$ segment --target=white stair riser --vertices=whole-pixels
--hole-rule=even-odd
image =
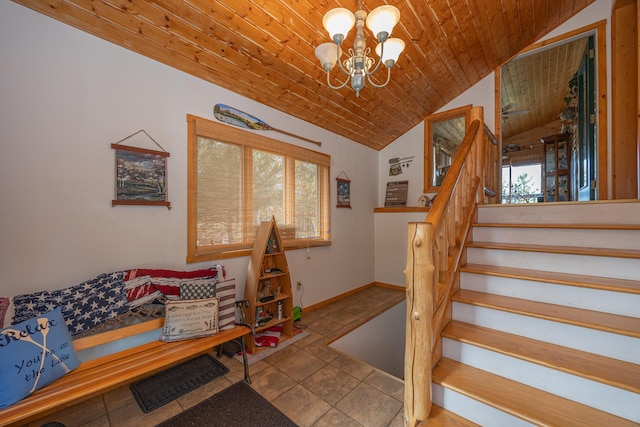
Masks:
[[[579,255],[521,251],[512,251],[496,249],[467,248],[467,262],[473,264],[480,264],[558,272],[634,280],[640,279],[640,259],[618,258],[598,256],[583,256]]]
[[[545,283],[527,280],[462,272],[460,276],[460,285],[462,289],[518,298],[541,302],[609,313],[632,317],[640,317],[640,294],[632,294],[571,286]]]
[[[474,367],[565,398],[636,422],[640,422],[640,407],[637,403],[638,395],[634,393],[543,366],[467,344],[444,338],[443,343],[443,356]]]
[[[591,203],[587,202],[577,203],[546,203],[523,205],[494,205],[478,207],[478,218],[481,223],[523,223],[546,224],[550,223],[577,224],[640,224],[640,202],[634,201],[601,202]]]
[[[607,230],[547,228],[533,228],[473,227],[473,241],[483,242],[548,245],[580,247],[624,249],[633,249],[640,250],[640,230]]]
[[[453,319],[534,339],[633,363],[640,364],[640,339],[547,320],[457,302],[453,302]]]
[[[432,384],[432,399],[433,403],[466,419],[484,427],[528,427],[534,425],[519,418],[513,416],[447,388],[441,386],[437,384]]]

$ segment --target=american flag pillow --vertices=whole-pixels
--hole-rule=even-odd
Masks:
[[[44,291],[36,293],[19,295],[14,298],[15,313],[13,323],[21,322],[48,312],[60,306],[67,327],[72,335],[86,331],[111,318],[115,317],[128,311],[127,301],[124,286],[124,272],[115,272],[108,274],[102,274],[93,279],[71,287],[55,291]]]

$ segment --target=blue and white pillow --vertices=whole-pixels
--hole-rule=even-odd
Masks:
[[[35,391],[52,382],[78,367],[80,363],[75,354],[70,334],[65,323],[60,309],[56,308],[52,311],[0,330],[0,385],[0,408],[6,407],[19,401]]]
[[[216,279],[204,278],[202,279],[192,279],[180,283],[180,300],[199,299],[204,299],[216,297]]]
[[[90,329],[109,319],[128,311],[124,279],[124,272],[117,272],[109,274],[102,274],[93,279],[71,287],[55,291],[45,291],[36,293],[14,296],[14,304],[15,310],[14,323],[20,322],[47,312],[59,307],[71,334],[74,335]]]

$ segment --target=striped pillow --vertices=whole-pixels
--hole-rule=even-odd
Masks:
[[[220,330],[225,330],[232,329],[235,325],[235,302],[236,298],[235,285],[235,278],[225,280],[221,281],[216,284],[216,296],[220,299],[219,306],[219,314],[218,321]]]

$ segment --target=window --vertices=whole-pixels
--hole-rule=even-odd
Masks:
[[[197,262],[249,254],[260,222],[270,220],[274,215],[285,247],[289,249],[330,244],[329,170],[330,156],[268,138],[259,134],[188,115],[188,148],[189,152],[188,167],[189,180],[188,203],[188,251],[187,262]]]
[[[502,166],[502,204],[511,203],[536,203],[543,196],[542,191],[542,165],[539,163],[534,164],[515,166]]]

